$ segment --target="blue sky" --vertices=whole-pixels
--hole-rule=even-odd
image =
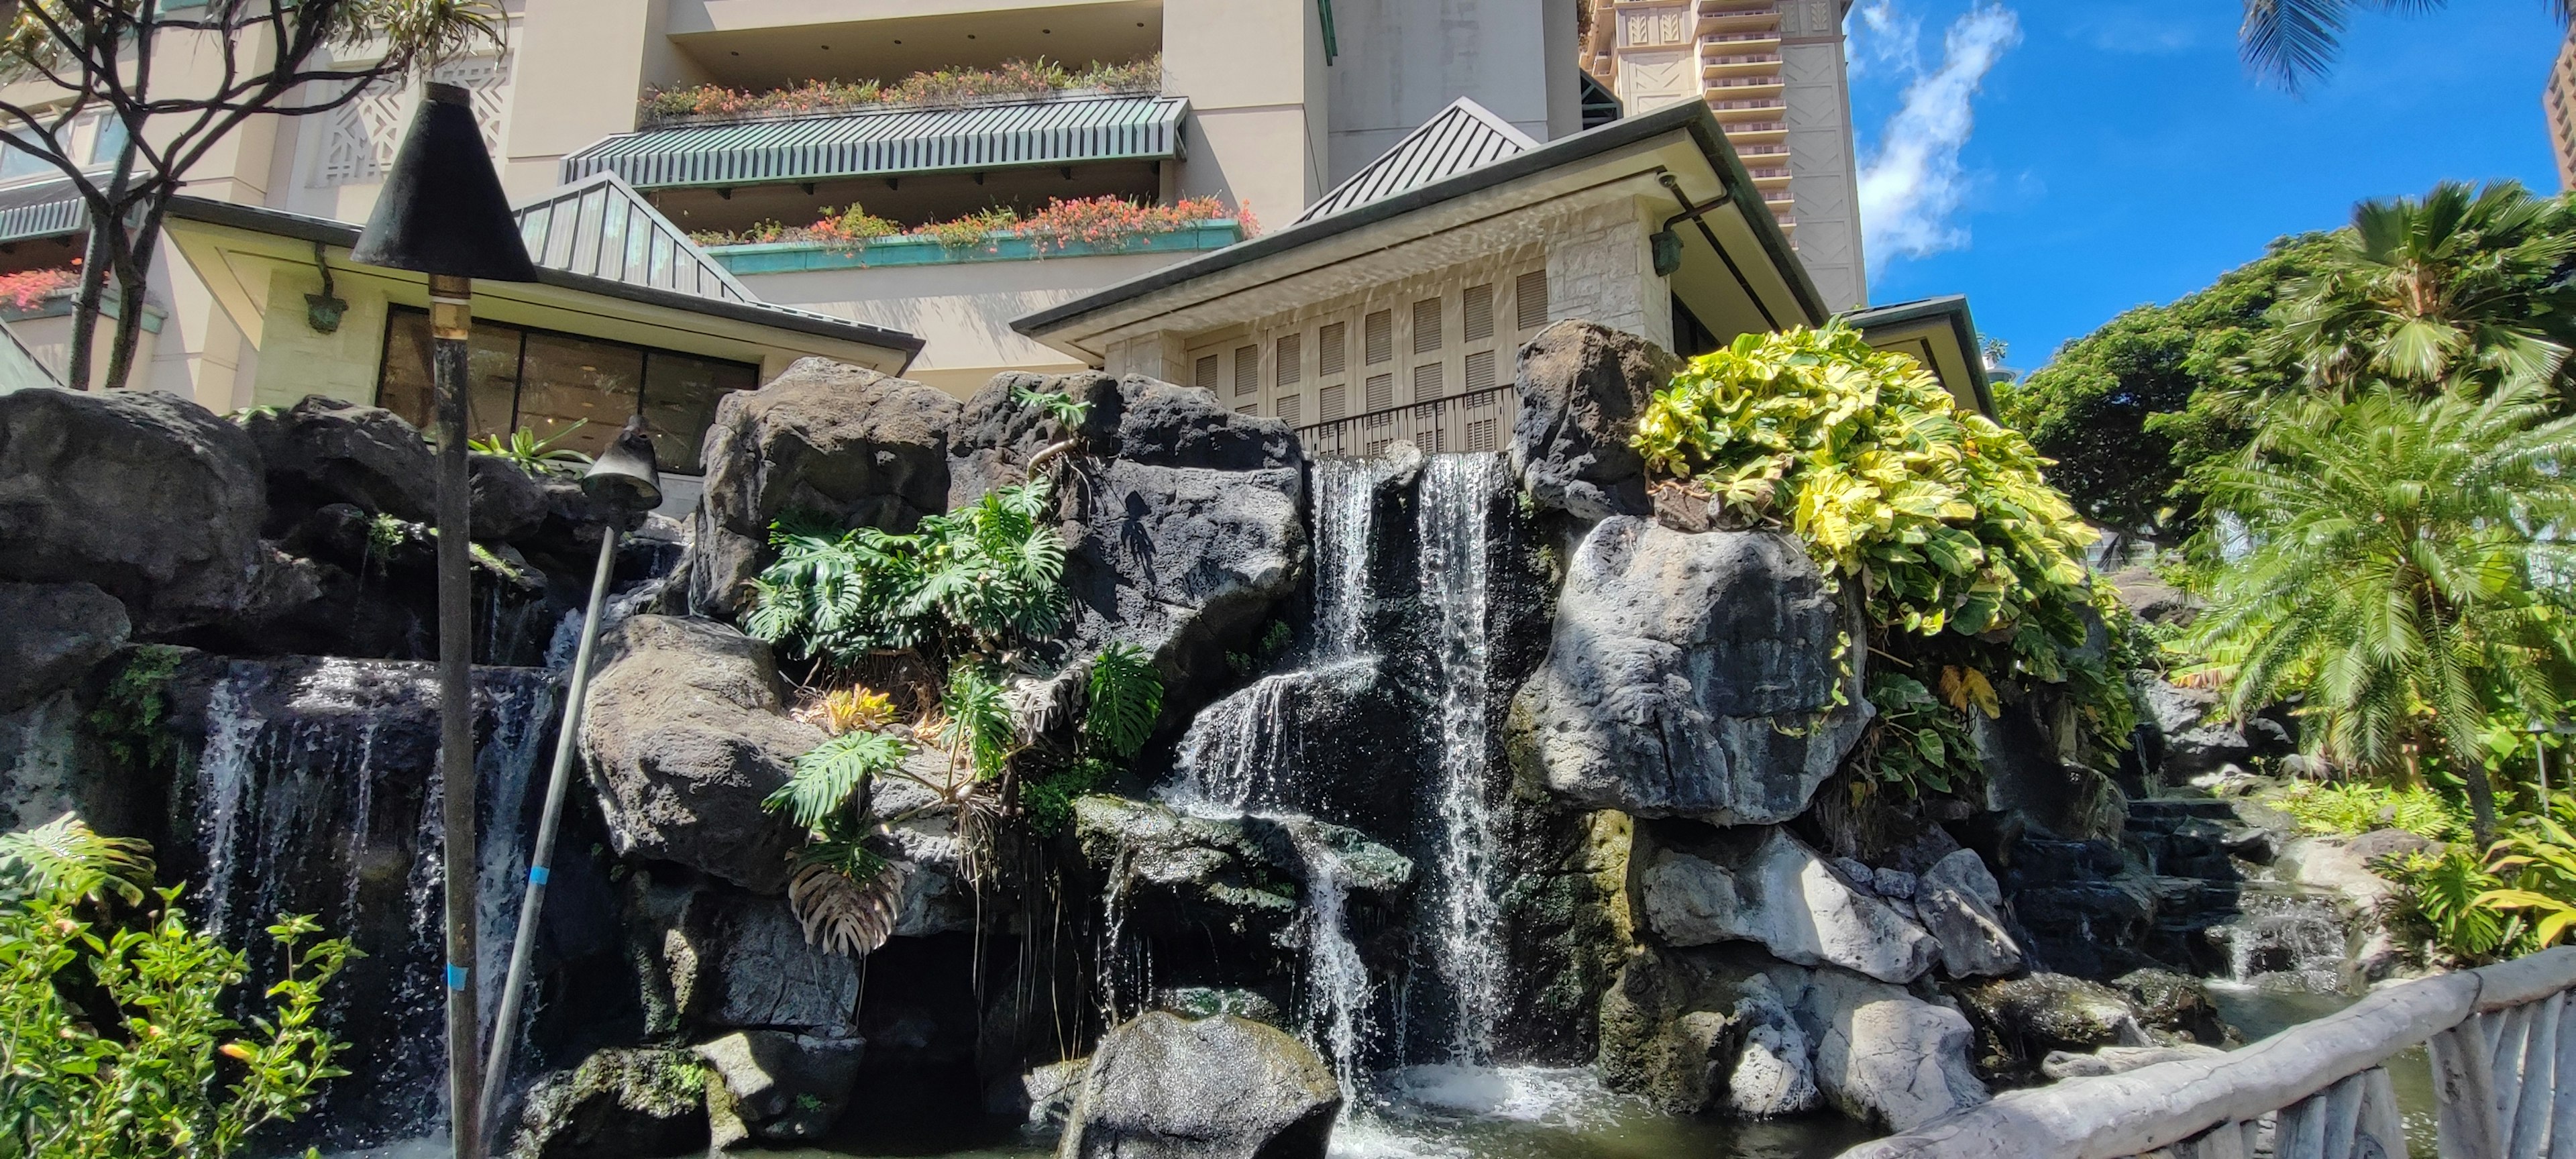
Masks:
[[[2236,58],[2237,0],[1860,0],[1852,18],[1853,99],[1864,173],[1874,303],[1967,292],[1981,330],[2011,343],[2010,365],[2034,369],[2057,347],[2134,304],[2169,301],[2258,255],[2273,236],[2342,224],[2357,199],[2421,192],[2438,179],[2517,179],[2546,194],[2559,188],[2539,98],[2562,34],[2537,0],[2454,0],[2449,11],[2418,17],[2360,17],[2334,74],[2295,97],[2255,83]]]

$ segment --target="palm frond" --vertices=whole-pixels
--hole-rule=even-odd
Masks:
[[[19,894],[52,894],[77,897],[114,893],[128,904],[141,904],[154,881],[155,869],[149,843],[136,839],[108,837],[96,833],[74,813],[67,812],[54,820],[32,829],[0,835],[0,891]]]

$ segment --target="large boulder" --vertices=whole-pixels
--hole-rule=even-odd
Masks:
[[[1631,958],[1601,1004],[1601,1074],[1614,1089],[1636,1093],[1675,1113],[1718,1111],[1744,1116],[1790,1113],[1813,1102],[1810,1089],[1846,1115],[1901,1131],[1984,1101],[1988,1093],[1969,1063],[1972,1028],[1959,1012],[1891,985],[1835,968],[1788,965],[1740,947],[1679,950],[1649,947]]]
[[[2104,773],[2068,759],[2050,729],[2042,725],[2029,701],[2007,701],[1999,715],[1990,717],[1980,712],[1968,712],[1969,732],[1983,775],[1986,810],[2004,816],[2006,827],[2070,841],[2119,841],[2126,827],[2127,803],[2117,783]]]
[[[1839,608],[1801,546],[1789,536],[1757,532],[1678,533],[1642,519],[1614,516],[1593,528],[1569,564],[1547,657],[1513,701],[1506,739],[1517,774],[1567,803],[1652,817],[1689,817],[1723,825],[1780,823],[1803,813],[1816,788],[1833,773],[1869,718],[1867,702],[1848,687],[1837,709]]]
[[[1195,1021],[1153,1011],[1112,1030],[1100,1039],[1058,1147],[1058,1159],[1323,1159],[1344,1097],[1324,1060],[1291,1035],[1254,1021],[1225,1015]]]
[[[754,890],[773,893],[784,887],[798,833],[791,821],[762,807],[763,800],[787,780],[793,760],[825,739],[821,730],[783,715],[783,692],[768,645],[717,623],[643,614],[625,621],[604,644],[611,655],[592,682],[582,722],[583,760],[619,854],[674,862]]]
[[[1667,386],[1683,360],[1633,335],[1583,321],[1562,321],[1546,327],[1520,351],[1517,374],[1520,405],[1510,451],[1512,465],[1532,498],[1541,508],[1561,510],[1586,521],[1617,515],[1651,515],[1642,457],[1628,442],[1653,393]]]
[[[418,429],[391,411],[321,395],[309,395],[287,409],[259,408],[248,413],[243,425],[259,451],[272,501],[283,511],[306,511],[337,502],[353,503],[367,512],[423,523],[434,520],[437,492],[435,453]]]
[[[858,1076],[865,1042],[855,1038],[836,1039],[769,1030],[736,1032],[693,1048],[713,1072],[708,1085],[711,1150],[719,1151],[746,1140],[792,1143],[814,1139],[826,1133],[848,1103]]]
[[[1355,830],[1294,816],[1218,819],[1193,816],[1161,804],[1096,794],[1074,802],[1074,833],[1086,861],[1111,879],[1106,887],[1120,899],[1127,919],[1145,934],[1198,938],[1223,934],[1273,949],[1294,949],[1301,934],[1298,899],[1319,874],[1330,874],[1352,903],[1391,910],[1413,880],[1412,861]]]
[[[714,908],[706,942],[713,953],[702,983],[712,988],[702,1012],[706,1024],[728,1029],[772,1029],[838,1041],[854,1037],[854,1016],[861,993],[860,971],[853,960],[811,944],[785,902],[773,899],[739,899]]]
[[[2107,985],[2059,974],[2039,973],[2013,979],[1988,980],[1958,988],[1958,993],[1978,1031],[1981,1069],[2000,1076],[2023,1079],[2035,1074],[2051,1052],[2085,1053],[2107,1045],[2137,1046],[2152,1045],[2128,997]]]
[[[1885,901],[1853,887],[1811,849],[1783,828],[1762,826],[1688,832],[1684,823],[1668,823],[1641,831],[1652,836],[1637,867],[1638,895],[1646,928],[1671,946],[1691,947],[1730,941],[1755,941],[1779,959],[1800,964],[1840,966],[1888,982],[1907,983],[1929,969],[1938,947],[1932,937]]]
[[[507,1154],[510,1159],[650,1159],[705,1151],[709,1140],[704,1093],[708,1078],[700,1060],[683,1049],[649,1048],[607,1048],[589,1055],[579,1066],[538,1079],[523,1102],[519,1125]]]
[[[706,442],[704,488],[689,559],[690,607],[704,613],[729,616],[740,608],[741,588],[766,562],[769,527],[782,513],[801,511],[841,523],[909,532],[922,516],[945,511],[948,498],[948,438],[960,410],[954,397],[931,387],[823,358],[804,358],[759,390],[728,393],[720,400]]]
[[[10,713],[48,695],[77,684],[96,666],[123,645],[131,629],[124,605],[89,582],[57,584],[0,583],[0,713]]]
[[[251,599],[268,556],[258,537],[267,502],[258,452],[243,429],[174,394],[143,391],[78,392],[32,388],[0,396],[0,545],[0,579],[44,583],[91,582],[123,602],[138,634],[157,634],[225,619],[241,612]]]
[[[1073,601],[1069,648],[1086,654],[1114,641],[1137,644],[1152,654],[1169,690],[1167,714],[1188,711],[1232,677],[1225,654],[1244,651],[1296,584],[1307,546],[1300,514],[1305,491],[1303,454],[1284,421],[1229,411],[1209,392],[1130,375],[1090,390],[1092,406],[1061,502],[1067,551],[1064,580]]]
[[[1972,850],[1960,849],[1945,856],[1924,871],[1915,884],[1913,899],[1923,925],[1938,944],[1943,972],[1953,978],[2009,975],[2023,968],[2023,950],[2004,925],[1999,911],[2003,903],[2000,887],[1979,856]]]

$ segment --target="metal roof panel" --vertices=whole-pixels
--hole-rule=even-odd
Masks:
[[[636,188],[775,183],[983,168],[1033,167],[1103,161],[1174,158],[1182,155],[1181,123],[1189,108],[1184,97],[1123,95],[1066,97],[937,108],[886,109],[749,121],[668,126],[609,137],[563,159],[561,176],[569,184],[603,172],[614,172]]]

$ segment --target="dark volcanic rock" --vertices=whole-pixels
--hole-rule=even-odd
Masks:
[[[756,391],[727,393],[719,403],[705,448],[706,473],[690,557],[690,606],[703,613],[731,615],[739,608],[740,588],[766,563],[769,527],[781,514],[799,510],[842,523],[909,532],[922,516],[945,511],[948,497],[948,438],[960,412],[956,399],[932,387],[821,358],[805,358]]]
[[[1311,1049],[1281,1030],[1229,1015],[1194,1021],[1154,1011],[1114,1029],[1100,1039],[1056,1153],[1060,1159],[1323,1159],[1343,1099],[1333,1074]]]
[[[1530,496],[1542,507],[1563,510],[1582,520],[1596,520],[1615,515],[1648,515],[1654,511],[1645,487],[1643,459],[1628,443],[1654,391],[1664,388],[1683,364],[1679,358],[1635,336],[1587,322],[1560,321],[1542,330],[1520,353],[1517,374],[1520,403],[1510,457]]]
[[[0,714],[13,711],[50,694],[77,684],[90,670],[124,644],[131,628],[122,603],[90,583],[38,584],[0,583]]]
[[[1838,608],[1799,543],[1785,535],[1745,532],[1682,535],[1643,520],[1618,516],[1596,525],[1570,563],[1547,660],[1513,701],[1507,739],[1516,773],[1568,803],[1653,817],[1691,817],[1722,825],[1779,823],[1799,815],[1857,738],[1868,717],[1867,701],[1852,692],[1847,709],[1834,709]]]
[[[766,1030],[737,1032],[693,1048],[713,1071],[708,1084],[711,1150],[721,1150],[746,1138],[791,1143],[823,1136],[847,1104],[858,1075],[865,1042],[854,1038],[836,1039]]]
[[[1957,992],[1979,1033],[1982,1072],[2019,1079],[2029,1077],[2053,1051],[2083,1053],[2109,1045],[2149,1046],[2128,996],[2106,985],[2057,974],[2033,974],[2021,978],[1989,981],[1958,987]]]
[[[255,408],[243,422],[264,464],[271,499],[282,512],[300,512],[337,502],[353,503],[368,512],[424,523],[434,520],[436,499],[435,453],[416,428],[391,411],[320,395],[309,395],[288,409]]]
[[[525,1099],[518,1129],[508,1153],[510,1159],[651,1159],[705,1151],[709,1141],[704,1092],[708,1080],[703,1063],[687,1051],[667,1048],[604,1049],[589,1056],[578,1067],[539,1079]]]
[[[623,623],[615,639],[601,641],[610,656],[593,682],[581,724],[584,761],[619,853],[684,864],[759,892],[783,889],[788,871],[787,857],[800,836],[789,819],[762,808],[762,800],[786,781],[792,760],[822,741],[822,731],[783,716],[782,690],[767,644],[710,621],[639,615]]]
[[[478,541],[515,541],[529,538],[541,530],[550,511],[546,484],[505,458],[475,453],[468,458],[470,506],[469,523],[473,538]]]
[[[93,583],[124,603],[138,635],[161,633],[234,616],[250,601],[266,556],[257,537],[267,504],[258,452],[243,429],[178,396],[146,391],[91,393],[32,388],[0,396],[0,544],[0,580]]]
[[[1893,983],[1908,983],[1931,966],[1939,947],[1932,937],[1882,899],[1854,888],[1785,828],[1773,826],[1743,826],[1711,831],[1679,821],[1642,828],[1635,893],[1644,925],[1667,944],[1687,947],[1736,940],[1757,942],[1780,960],[1807,965],[1832,964]]]

